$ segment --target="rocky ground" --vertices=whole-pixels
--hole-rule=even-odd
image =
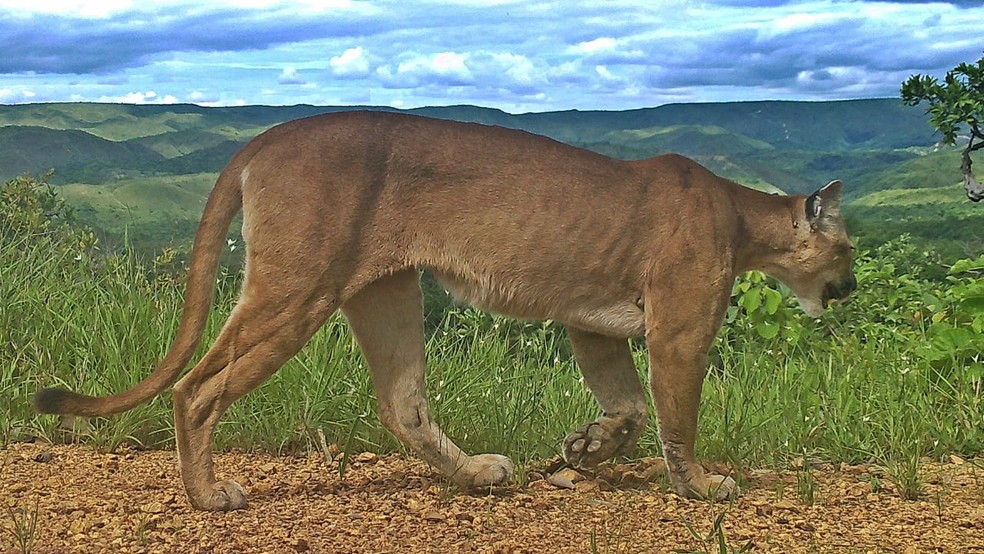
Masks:
[[[339,461],[317,453],[295,458],[242,453],[219,454],[216,461],[220,477],[235,478],[251,493],[249,509],[228,513],[203,513],[190,509],[182,492],[174,452],[122,450],[114,454],[97,453],[92,447],[15,444],[0,452],[0,553],[130,552],[223,553],[227,552],[424,553],[486,552],[491,553],[586,553],[717,552],[810,552],[984,552],[984,462],[954,458],[947,464],[923,463],[917,483],[924,489],[916,500],[905,500],[887,472],[873,466],[818,466],[809,470],[749,471],[743,478],[743,495],[731,505],[683,499],[666,491],[661,461],[650,459],[607,467],[593,475],[584,475],[546,463],[527,470],[528,482],[482,494],[465,494],[455,490],[421,462],[400,456],[357,455],[348,460],[343,479],[339,477]]]

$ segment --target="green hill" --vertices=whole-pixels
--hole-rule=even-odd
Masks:
[[[163,160],[161,155],[141,145],[130,142],[116,142],[107,140],[79,130],[57,130],[36,126],[0,126],[0,178],[8,179],[27,172],[40,173],[57,167],[60,181],[81,180],[92,182],[99,182],[111,179],[123,173],[152,171]]]
[[[897,98],[835,102],[762,102],[677,104],[627,111],[571,111],[517,114],[473,106],[432,107],[408,110],[421,115],[523,129],[623,159],[637,159],[674,151],[693,158],[723,176],[762,190],[806,193],[835,178],[846,182],[846,214],[853,218],[855,232],[884,238],[891,233],[907,231],[928,242],[952,240],[941,228],[943,213],[925,190],[950,192],[961,216],[955,221],[977,225],[974,211],[953,186],[960,180],[958,153],[952,149],[934,150],[935,135],[921,110],[903,106]],[[53,184],[64,186],[64,194],[79,206],[79,215],[111,241],[125,233],[141,247],[158,248],[171,242],[188,244],[212,181],[234,152],[258,133],[280,122],[318,114],[366,107],[262,106],[207,108],[194,105],[132,105],[77,103],[0,105],[0,178],[7,179],[26,172],[39,173],[54,168]],[[893,196],[885,191],[915,189],[911,196]],[[923,207],[928,215],[915,217]]]

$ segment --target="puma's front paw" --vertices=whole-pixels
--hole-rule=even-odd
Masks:
[[[211,490],[199,495],[189,495],[190,502],[197,509],[209,511],[228,511],[247,508],[247,502],[245,490],[237,483],[230,480],[216,482],[211,486]]]
[[[565,439],[563,447],[563,454],[565,461],[577,467],[590,468],[616,456],[628,454],[635,445],[644,427],[644,417],[641,424],[636,418],[601,416],[595,421],[569,434]]]
[[[671,477],[673,484],[674,491],[681,496],[688,498],[705,500],[724,501],[737,497],[740,493],[740,489],[734,480],[730,477],[713,474],[703,474],[684,481]]]
[[[469,457],[466,463],[459,468],[451,477],[454,482],[466,489],[475,489],[493,486],[503,485],[509,482],[514,472],[515,467],[512,461],[505,456],[494,454],[481,454]]]

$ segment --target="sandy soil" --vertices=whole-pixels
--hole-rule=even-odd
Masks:
[[[223,552],[540,553],[719,552],[721,536],[733,553],[746,546],[753,552],[984,552],[984,462],[954,459],[950,465],[924,464],[921,480],[925,491],[918,500],[902,500],[888,477],[875,466],[822,467],[812,470],[814,503],[809,505],[804,472],[751,471],[744,477],[743,495],[730,506],[683,499],[664,490],[659,459],[609,467],[589,477],[543,465],[525,483],[479,495],[456,492],[423,463],[400,456],[356,455],[340,480],[337,461],[315,453],[298,458],[227,452],[216,457],[219,476],[237,479],[250,493],[249,509],[228,513],[204,513],[191,510],[183,496],[173,451],[123,451],[113,454],[98,453],[90,447],[16,443],[0,453],[0,553],[22,552],[14,527],[37,519],[32,552],[147,552],[218,553]],[[712,532],[717,518],[722,518],[721,533]]]

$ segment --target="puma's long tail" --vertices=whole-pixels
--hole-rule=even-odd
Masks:
[[[226,235],[233,218],[242,206],[241,172],[230,168],[222,173],[208,199],[196,236],[187,281],[181,319],[176,336],[167,354],[152,373],[131,389],[105,397],[97,397],[80,394],[61,388],[46,388],[36,393],[33,400],[37,412],[91,416],[100,416],[126,411],[147,401],[174,383],[187,365],[200,343],[211,306],[219,258],[226,243]]]

